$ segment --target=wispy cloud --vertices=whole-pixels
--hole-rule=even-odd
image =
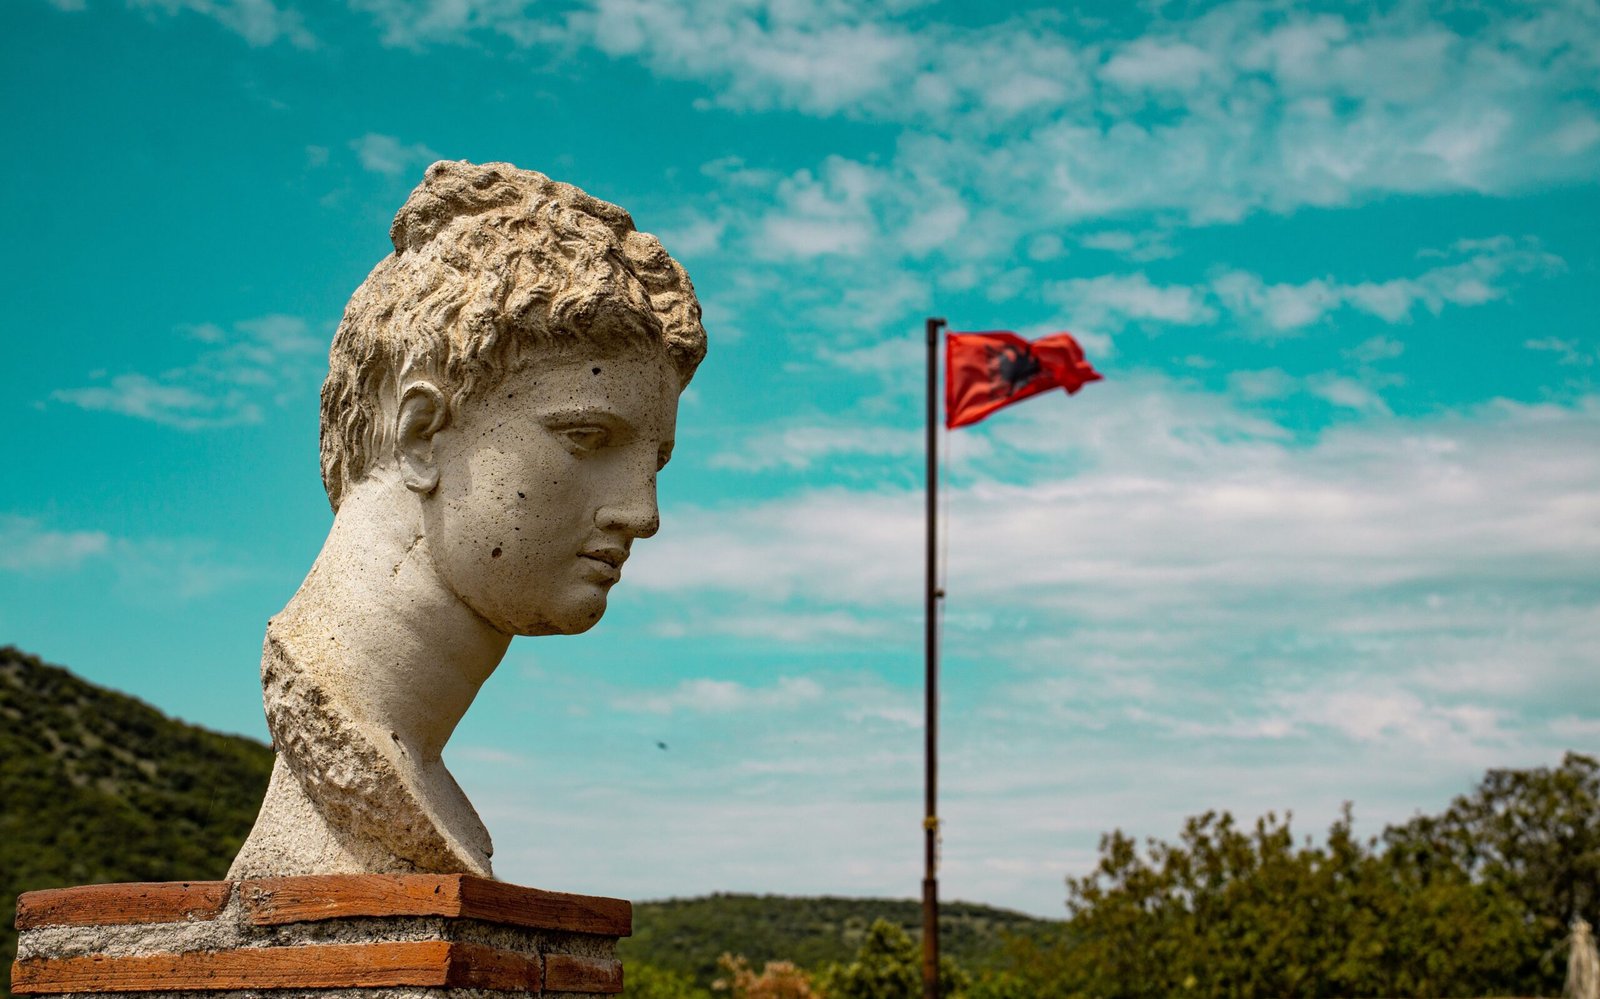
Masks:
[[[918,454],[923,445],[921,433],[915,430],[831,423],[775,428],[752,435],[741,435],[737,448],[722,450],[712,455],[707,462],[713,467],[749,471],[783,468],[798,470],[808,469],[819,463],[847,456],[862,456],[875,458],[900,457]]]
[[[1177,212],[1198,223],[1230,223],[1256,211],[1288,212],[1307,205],[1343,205],[1387,193],[1510,192],[1534,184],[1575,180],[1591,174],[1600,156],[1600,127],[1591,108],[1568,99],[1573,90],[1592,89],[1592,67],[1580,53],[1600,45],[1600,27],[1575,4],[1486,15],[1475,30],[1447,26],[1415,2],[1386,13],[1288,13],[1245,2],[1220,3],[1193,18],[1150,23],[1146,33],[1087,43],[1026,17],[980,30],[914,22],[888,6],[833,2],[735,5],[618,2],[572,23],[608,52],[639,58],[661,73],[702,80],[715,90],[711,103],[748,110],[783,106],[814,115],[843,115],[899,125],[906,135],[875,200],[880,219],[901,204],[931,204],[937,189],[961,190],[966,208],[993,205],[1016,230],[1143,212]],[[1011,130],[1002,150],[985,141],[1000,121]]]
[[[391,176],[414,172],[416,168],[432,163],[441,158],[438,154],[422,143],[405,144],[395,136],[375,133],[368,133],[362,137],[351,142],[351,147],[356,153],[364,169]]]
[[[1077,244],[1089,249],[1095,249],[1115,253],[1135,261],[1150,261],[1174,256],[1176,252],[1171,245],[1170,234],[1159,230],[1145,231],[1104,230],[1085,234],[1077,238]]]
[[[291,399],[314,383],[320,372],[325,342],[311,334],[305,322],[297,317],[273,315],[236,323],[230,331],[210,323],[179,330],[202,347],[192,363],[153,375],[136,372],[114,374],[99,373],[90,385],[56,390],[50,398],[85,409],[117,413],[185,430],[194,430],[260,422],[264,406]]]
[[[429,44],[461,44],[480,32],[502,36],[519,45],[526,46],[562,40],[566,34],[559,19],[541,19],[540,14],[546,12],[545,5],[529,0],[347,0],[350,8],[368,15],[381,30],[380,39],[384,45],[418,50]]]
[[[776,194],[778,206],[761,220],[761,227],[756,245],[774,256],[803,258],[821,255],[857,255],[871,247],[879,230],[873,200],[887,179],[882,172],[840,157],[829,157],[815,176],[807,169],[779,182]]]
[[[118,539],[114,549],[117,594],[125,602],[136,605],[173,605],[210,598],[241,585],[263,578],[268,573],[259,552],[247,558],[208,539],[191,537]]]
[[[1157,324],[1187,325],[1208,324],[1216,320],[1217,312],[1207,301],[1206,290],[1179,285],[1155,286],[1142,271],[1129,275],[1109,275],[1084,279],[1073,279],[1051,285],[1046,294],[1075,317],[1075,323],[1089,328],[1118,327],[1132,321],[1150,320]]]
[[[305,25],[302,15],[292,7],[280,7],[271,0],[126,0],[128,7],[155,15],[175,16],[180,13],[190,13],[210,19],[243,38],[250,45],[260,47],[269,46],[283,40],[298,48],[311,49],[318,45],[317,39]]]
[[[115,591],[121,599],[134,604],[182,603],[206,597],[262,575],[258,567],[224,553],[218,546],[206,540],[194,538],[126,538],[95,529],[64,530],[50,526],[38,518],[0,513],[0,571],[31,574],[76,572],[97,563],[109,566],[116,580]]]
[[[241,391],[225,391],[214,395],[178,384],[159,382],[137,372],[111,376],[108,383],[54,391],[52,398],[84,409],[111,412],[188,430],[259,422],[262,410]]]
[[[1600,348],[1583,344],[1578,338],[1554,336],[1546,336],[1526,340],[1523,345],[1526,349],[1554,354],[1561,365],[1588,367],[1600,362]]]
[[[791,107],[817,114],[832,114],[874,98],[903,80],[906,66],[920,61],[917,43],[901,25],[880,22],[870,6],[812,0],[791,4],[698,5],[676,1],[595,0],[590,9],[571,23],[610,55],[637,57],[664,74],[681,77],[711,77],[720,84],[710,102],[740,109]]]
[[[723,608],[714,613],[704,611],[692,612],[682,617],[658,621],[652,629],[657,636],[676,639],[700,637],[725,636],[783,644],[848,646],[854,643],[880,641],[894,629],[875,614],[841,609],[814,612],[801,609]]]
[[[612,703],[616,709],[668,715],[678,711],[713,713],[789,710],[822,700],[825,689],[816,681],[807,677],[780,677],[773,686],[762,688],[731,681],[705,678],[686,680],[669,692],[617,699]]]
[[[1421,310],[1436,316],[1448,306],[1471,307],[1505,299],[1513,289],[1517,278],[1552,275],[1565,270],[1564,261],[1542,249],[1536,239],[1501,236],[1482,240],[1463,240],[1443,250],[1423,251],[1420,260],[1435,263],[1415,275],[1353,282],[1326,276],[1299,282],[1269,282],[1257,274],[1235,269],[1224,269],[1207,284],[1156,285],[1142,272],[1054,282],[1044,292],[1083,328],[1116,330],[1132,323],[1150,328],[1212,324],[1225,315],[1236,329],[1268,336],[1291,334],[1315,325],[1340,310],[1352,310],[1392,324],[1407,322]]]
[[[0,514],[0,569],[12,571],[44,571],[77,569],[85,560],[107,554],[111,547],[111,537],[102,531],[61,531],[47,528],[37,519]]]

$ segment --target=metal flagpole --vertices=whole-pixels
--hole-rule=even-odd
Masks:
[[[939,963],[937,867],[938,832],[937,791],[938,658],[937,605],[942,596],[938,589],[936,558],[938,382],[937,378],[939,333],[947,322],[942,318],[927,318],[926,323],[927,355],[927,459],[926,531],[927,535],[925,611],[926,615],[925,648],[926,652],[925,707],[925,816],[924,820],[925,866],[923,885],[923,999],[939,999],[938,969]]]

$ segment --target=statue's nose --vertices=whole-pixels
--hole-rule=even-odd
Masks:
[[[596,514],[596,525],[606,531],[624,533],[633,538],[647,538],[657,533],[660,523],[656,492],[656,477],[653,470],[648,475],[633,483],[625,492],[599,508]]]

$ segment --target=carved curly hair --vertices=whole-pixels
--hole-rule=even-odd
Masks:
[[[706,350],[699,305],[687,274],[651,234],[637,232],[627,211],[538,173],[499,163],[440,162],[434,163],[398,213],[389,232],[395,251],[376,266],[350,299],[330,350],[330,371],[321,391],[321,465],[325,489],[335,512],[349,487],[362,478],[393,445],[385,411],[393,412],[408,378],[423,374],[438,383],[453,414],[472,393],[490,388],[520,365],[525,348],[569,343],[617,349],[649,342],[663,347],[687,385]]]

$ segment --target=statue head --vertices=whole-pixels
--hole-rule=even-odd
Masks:
[[[653,236],[636,231],[628,212],[542,175],[503,164],[438,162],[398,212],[390,231],[395,252],[381,261],[352,296],[335,337],[322,396],[322,477],[335,512],[373,477],[404,484],[420,506],[419,530],[441,581],[499,630],[509,634],[573,633],[597,621],[633,539],[655,532],[655,474],[670,452],[678,397],[705,353],[705,336],[690,279]]]
[[[333,872],[467,872],[491,877],[491,837],[440,758],[448,738],[515,635],[579,633],[599,620],[633,542],[657,530],[656,477],[674,444],[678,398],[706,350],[698,303],[684,270],[621,209],[536,173],[501,164],[433,164],[396,216],[390,233],[394,249],[355,290],[335,337],[322,396],[321,465],[335,521],[316,563],[288,606],[269,623],[262,661],[264,700],[278,758],[258,822],[230,870],[230,878]]]

